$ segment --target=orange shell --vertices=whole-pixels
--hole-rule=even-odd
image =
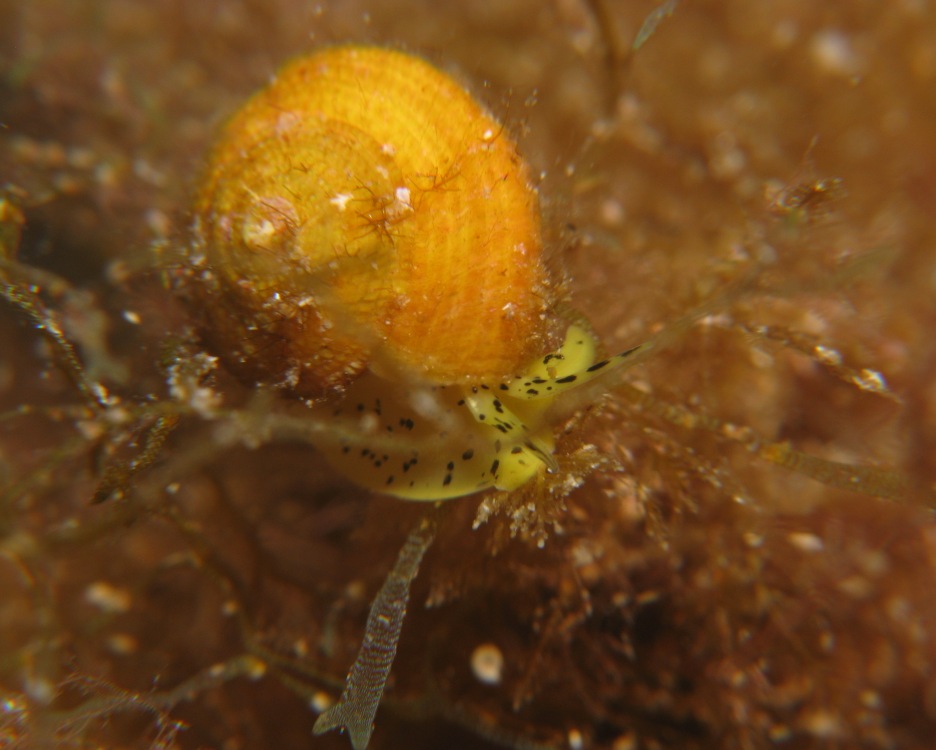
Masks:
[[[525,165],[505,130],[455,81],[420,58],[387,49],[343,45],[291,62],[228,122],[210,156],[195,204],[194,299],[203,308],[209,345],[243,373],[308,396],[340,391],[367,367],[391,377],[415,375],[435,384],[464,383],[509,378],[543,350],[546,315],[552,290],[543,255],[538,198]]]

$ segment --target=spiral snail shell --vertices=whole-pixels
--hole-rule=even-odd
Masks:
[[[387,49],[349,46],[329,48],[291,63],[228,122],[214,148],[195,203],[196,234],[216,286],[208,309],[216,345],[252,376],[313,396],[341,391],[376,360],[434,383],[460,383],[511,376],[542,346],[551,282],[544,262],[537,197],[524,164],[503,128],[458,84],[420,58]]]
[[[525,483],[543,467],[555,468],[547,407],[559,393],[595,375],[614,360],[596,363],[593,336],[555,313],[558,291],[545,261],[537,193],[514,143],[501,125],[454,80],[418,57],[383,48],[339,45],[293,61],[228,121],[212,151],[195,200],[188,294],[198,310],[206,343],[243,377],[334,404],[330,416],[356,426],[356,434],[322,446],[335,466],[366,487],[412,499],[437,500],[494,486],[509,489]],[[545,355],[565,329],[565,343]]]

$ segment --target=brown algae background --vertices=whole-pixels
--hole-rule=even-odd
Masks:
[[[345,736],[309,737],[316,712],[336,696],[360,641],[369,603],[421,509],[359,490],[332,474],[303,440],[270,440],[259,421],[270,409],[220,371],[202,382],[187,318],[165,281],[188,225],[187,208],[204,153],[220,123],[288,58],[321,44],[348,41],[388,44],[419,53],[461,79],[507,123],[537,173],[555,256],[569,271],[569,295],[613,352],[663,332],[668,346],[622,378],[562,443],[568,467],[593,444],[606,459],[594,472],[572,472],[566,499],[468,498],[455,500],[418,580],[372,747],[795,748],[926,748],[936,729],[936,537],[930,516],[936,440],[934,313],[936,169],[936,10],[925,0],[754,3],[684,0],[630,61],[625,53],[654,3],[572,0],[485,2],[170,0],[8,0],[0,5],[0,229],[7,296],[0,325],[0,747],[348,747]],[[56,322],[82,359],[80,383],[107,387],[82,394],[52,338],[36,328]],[[157,425],[167,414],[181,425],[165,440]],[[241,409],[204,420],[218,400]],[[154,462],[133,474],[141,454]]]

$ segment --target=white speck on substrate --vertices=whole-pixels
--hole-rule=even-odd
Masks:
[[[863,66],[861,58],[855,50],[851,40],[845,32],[837,29],[826,29],[815,34],[811,41],[811,51],[813,59],[819,68],[829,73],[847,76],[852,76],[858,74]]]
[[[471,655],[471,668],[475,677],[479,682],[489,685],[498,685],[502,679],[504,663],[504,658],[500,649],[494,643],[485,643],[476,647]]]
[[[97,581],[89,585],[85,590],[85,600],[106,613],[116,614],[126,612],[131,606],[131,596],[126,590],[116,587],[105,581]]]
[[[813,534],[806,532],[794,532],[789,534],[787,538],[790,543],[805,552],[821,552],[824,548],[824,544],[821,538]]]
[[[884,393],[888,391],[885,379],[882,374],[876,371],[868,369],[864,369],[852,380],[856,385],[863,390],[871,392]]]
[[[818,345],[814,348],[814,352],[818,360],[825,364],[833,366],[840,366],[842,363],[842,358],[839,352],[826,346]]]
[[[310,706],[316,713],[322,713],[332,706],[334,702],[333,698],[327,693],[323,691],[317,691],[312,696],[310,700]]]

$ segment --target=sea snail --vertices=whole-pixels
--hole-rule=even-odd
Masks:
[[[407,499],[440,500],[494,487],[513,490],[555,463],[548,409],[558,395],[621,362],[627,354],[596,362],[596,343],[590,331],[557,312],[557,287],[544,257],[538,198],[526,166],[504,128],[453,79],[420,58],[394,50],[362,46],[336,46],[293,61],[228,121],[212,151],[195,200],[185,293],[198,310],[206,343],[245,379],[274,385],[312,400],[318,413],[355,428],[321,447],[337,469],[368,488]]]

